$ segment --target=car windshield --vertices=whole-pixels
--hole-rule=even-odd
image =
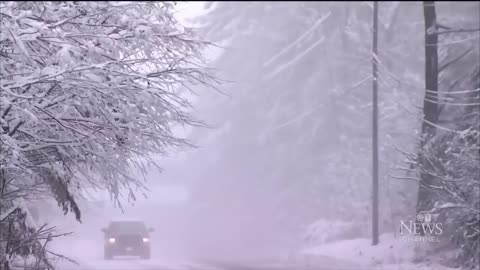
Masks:
[[[121,221],[119,222],[111,222],[109,226],[109,231],[114,232],[131,232],[133,233],[144,232],[146,231],[146,227],[144,223],[143,222],[133,221]]]

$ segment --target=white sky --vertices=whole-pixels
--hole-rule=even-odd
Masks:
[[[203,13],[204,11],[204,5],[208,2],[202,1],[193,1],[195,2],[189,1],[179,1],[181,2],[177,2],[177,8],[178,12],[177,17],[180,21],[183,24],[187,26],[191,26],[188,20],[197,16]]]

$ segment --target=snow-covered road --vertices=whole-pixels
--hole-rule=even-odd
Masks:
[[[216,270],[219,268],[216,268],[200,264],[183,262],[174,262],[156,259],[147,261],[127,258],[123,258],[110,261],[100,260],[94,260],[86,262],[80,262],[79,265],[75,265],[64,263],[58,265],[57,268],[59,270],[191,270],[195,269],[202,270]]]
[[[326,257],[317,257],[313,258],[301,257],[293,259],[278,259],[248,260],[244,261],[234,260],[223,260],[219,258],[203,260],[172,260],[164,258],[152,258],[152,260],[140,260],[135,258],[123,257],[108,261],[99,258],[83,261],[79,261],[79,265],[74,265],[67,263],[62,263],[57,265],[58,270],[366,270],[370,268],[343,261]]]
[[[150,236],[151,242],[151,260],[126,257],[118,257],[113,260],[104,260],[104,236],[101,230],[110,220],[122,219],[124,215],[117,217],[112,209],[91,211],[85,213],[85,221],[80,223],[66,219],[51,220],[61,225],[59,232],[74,232],[74,234],[56,239],[50,247],[53,252],[64,255],[76,261],[78,265],[64,261],[56,265],[58,270],[366,270],[370,268],[325,256],[304,254],[300,252],[300,246],[296,247],[280,242],[271,243],[267,245],[260,240],[253,240],[238,244],[240,238],[225,238],[226,233],[217,233],[221,225],[214,223],[209,227],[217,229],[204,231],[198,229],[197,224],[192,222],[194,231],[189,231],[185,225],[191,219],[186,219],[181,214],[189,213],[184,209],[178,209],[171,206],[162,208],[156,204],[155,206],[136,207],[133,215],[156,229]],[[155,215],[151,214],[151,209],[155,209]],[[125,218],[131,218],[128,213]],[[246,232],[240,231],[245,236]]]
[[[104,260],[103,255],[103,246],[101,241],[77,236],[78,237],[67,238],[57,241],[54,251],[64,255],[78,262],[78,265],[73,264],[65,261],[57,264],[57,270],[366,270],[370,268],[337,259],[319,255],[313,256],[304,254],[290,255],[280,252],[273,251],[263,254],[256,252],[244,253],[240,251],[231,256],[224,254],[210,255],[203,257],[196,257],[180,256],[174,252],[170,252],[166,245],[161,249],[161,245],[155,246],[152,252],[152,258],[149,260],[142,260],[135,257],[117,257],[113,260]],[[283,254],[276,256],[271,254]]]

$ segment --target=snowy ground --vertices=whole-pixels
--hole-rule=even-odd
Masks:
[[[416,264],[412,263],[415,253],[415,243],[404,241],[400,238],[396,238],[391,234],[385,234],[380,237],[380,243],[376,246],[371,246],[371,239],[357,239],[340,241],[326,244],[311,248],[306,249],[302,252],[305,256],[316,257],[320,258],[324,256],[331,258],[347,259],[352,262],[357,263],[366,269],[385,270],[452,270],[454,269],[434,264]]]
[[[281,256],[275,257],[233,259],[221,256],[201,259],[196,258],[176,257],[170,255],[166,255],[157,249],[152,248],[152,260],[143,260],[133,257],[116,257],[115,260],[107,261],[103,259],[102,242],[89,239],[74,238],[67,240],[57,241],[54,251],[59,252],[77,261],[80,264],[76,265],[64,261],[57,265],[57,269],[62,270],[340,270],[370,270],[369,268],[357,263],[353,263],[337,258],[331,258],[324,256],[295,255],[290,257]]]
[[[188,258],[166,254],[161,250],[152,246],[152,260],[143,260],[133,257],[118,257],[111,261],[103,260],[102,242],[91,239],[79,237],[68,237],[57,241],[52,250],[63,254],[77,261],[80,264],[76,265],[63,261],[57,265],[57,269],[62,270],[341,270],[370,270],[370,268],[358,263],[352,263],[340,258],[332,258],[324,256],[311,256],[307,254],[298,254],[291,256],[273,256],[269,257],[249,258],[240,256],[236,259],[222,256],[207,258]]]
[[[154,203],[155,207],[149,204],[141,204],[121,215],[118,210],[108,208],[104,209],[92,209],[85,211],[82,225],[70,217],[59,216],[49,221],[59,226],[60,232],[73,231],[73,235],[56,239],[50,248],[55,252],[76,260],[80,264],[76,265],[64,261],[59,264],[57,269],[62,270],[207,270],[340,270],[371,270],[373,264],[377,266],[381,263],[406,262],[408,258],[391,257],[395,254],[384,245],[393,241],[382,237],[382,245],[373,250],[369,250],[369,240],[363,239],[352,241],[344,241],[300,252],[295,249],[287,251],[283,248],[274,251],[269,247],[264,251],[253,243],[245,249],[238,249],[232,250],[224,246],[212,232],[208,242],[203,242],[203,249],[207,249],[206,253],[198,252],[198,248],[193,252],[188,252],[194,242],[193,235],[186,235],[184,225],[187,220],[180,214],[186,211],[181,205],[166,205],[162,203]],[[152,260],[142,260],[135,258],[121,257],[109,262],[103,259],[103,235],[101,228],[105,226],[110,219],[123,218],[132,217],[145,220],[147,225],[156,228],[151,236]],[[394,249],[397,253],[407,257],[414,252],[403,245],[401,250]],[[402,268],[376,268],[379,269],[398,270]],[[151,210],[155,208],[154,215]],[[403,268],[410,270],[413,268]]]

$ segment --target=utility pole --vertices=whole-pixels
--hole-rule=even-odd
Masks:
[[[377,245],[379,242],[379,205],[378,194],[379,190],[378,171],[378,104],[378,61],[377,63],[378,55],[378,1],[374,1],[373,14],[373,31],[372,66],[372,73],[373,77],[372,88],[372,128],[372,195],[372,245]]]

